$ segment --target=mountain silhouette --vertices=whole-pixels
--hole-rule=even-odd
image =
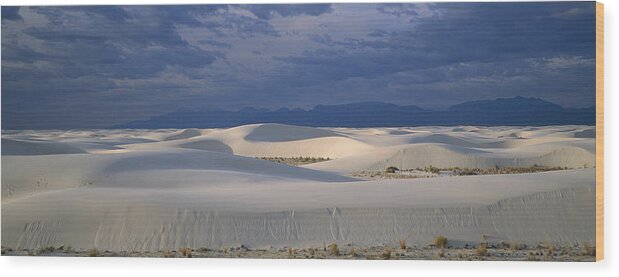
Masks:
[[[247,107],[237,111],[214,110],[208,111],[177,111],[140,121],[135,121],[113,126],[113,128],[142,128],[146,129],[169,128],[221,128],[258,123],[275,123],[319,127],[388,127],[434,125],[450,126],[461,125],[478,125],[482,126],[523,125],[535,126],[550,125],[595,125],[595,107],[583,108],[564,108],[559,105],[538,98],[517,96],[513,98],[500,98],[492,100],[471,101],[455,105],[444,111],[428,110],[413,105],[401,106],[392,103],[374,102],[362,102],[334,105],[318,105],[310,110],[281,108],[274,110],[259,108]]]

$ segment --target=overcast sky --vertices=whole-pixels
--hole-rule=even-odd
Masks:
[[[568,107],[593,106],[595,101],[595,2],[560,2],[556,3],[491,3],[290,5],[43,7],[2,7],[2,128],[99,128],[183,109],[220,109],[235,110],[246,106],[272,108],[287,107],[310,108],[318,104],[333,104],[366,101],[380,101],[440,110],[464,101],[519,96],[537,97]]]

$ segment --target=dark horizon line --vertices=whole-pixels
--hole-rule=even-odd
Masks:
[[[90,128],[69,128],[65,127],[47,128],[0,128],[3,131],[36,130],[59,131],[82,130],[87,130],[152,129],[148,127],[142,128],[128,128],[124,126],[136,123],[143,122],[175,114],[192,113],[208,113],[219,112],[231,114],[243,114],[250,115],[254,112],[258,115],[269,113],[286,112],[297,112],[301,113],[324,112],[316,108],[320,107],[339,107],[358,104],[368,104],[387,105],[396,109],[407,108],[414,110],[421,115],[442,112],[454,113],[454,107],[481,104],[492,104],[498,101],[522,100],[535,101],[548,106],[556,108],[546,110],[546,112],[552,112],[552,110],[561,110],[572,113],[577,112],[588,112],[592,109],[595,114],[595,105],[581,108],[567,108],[555,103],[536,97],[515,96],[510,98],[501,97],[492,99],[476,100],[468,101],[452,105],[444,110],[435,110],[425,109],[415,105],[400,105],[388,102],[374,101],[364,101],[330,105],[318,104],[310,109],[281,107],[276,109],[249,107],[244,107],[237,110],[209,109],[194,110],[186,109],[180,109],[166,113],[152,116],[146,119],[140,120],[127,121],[104,127]],[[371,124],[362,127],[407,127],[430,126],[522,126],[546,126],[569,125],[584,125],[589,126],[592,124],[579,124],[580,122],[572,124],[567,123],[563,124],[551,122],[541,123],[544,121],[531,124],[527,124],[505,121],[487,124],[471,121],[470,124],[456,122],[452,123],[438,122],[435,123],[421,122],[398,125],[397,123],[388,125],[381,125]],[[162,127],[154,129],[185,129],[196,128],[200,129],[229,128],[252,124],[280,124],[311,127],[334,127],[334,124],[325,124],[325,126],[321,126],[311,123],[305,124],[298,122],[283,122],[287,120],[276,120],[266,119],[259,122],[251,122],[226,126],[220,126],[206,127],[198,126],[176,127]],[[342,122],[341,127],[349,127],[350,123]],[[470,112],[465,110],[464,113]],[[247,111],[249,109],[254,111]]]
[[[519,95],[512,97],[500,97],[466,101],[451,105],[443,109],[439,109],[425,108],[421,106],[413,104],[407,105],[402,105],[390,102],[380,101],[364,101],[350,102],[338,104],[316,104],[310,108],[302,108],[298,106],[281,106],[278,108],[271,108],[251,106],[246,106],[236,109],[220,109],[206,108],[202,109],[182,108],[172,111],[169,113],[180,112],[212,112],[216,111],[231,112],[239,112],[245,109],[255,109],[257,110],[274,112],[282,109],[286,109],[291,111],[296,110],[311,111],[320,106],[330,107],[335,106],[339,106],[355,104],[372,103],[394,105],[398,107],[416,107],[428,111],[446,111],[455,106],[467,103],[469,103],[502,100],[521,99],[530,99],[539,100],[556,105],[564,109],[586,109],[595,108],[595,104],[588,106],[581,107],[567,106],[563,106],[539,97],[528,97]]]

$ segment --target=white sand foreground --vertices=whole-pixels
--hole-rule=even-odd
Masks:
[[[437,127],[348,129],[344,128],[311,128],[272,124],[256,124],[227,129],[47,131],[3,131],[2,139],[2,247],[28,249],[65,245],[75,248],[117,251],[155,251],[205,247],[216,248],[243,245],[253,248],[282,247],[314,247],[334,242],[359,246],[397,245],[399,240],[406,240],[409,245],[426,246],[438,235],[445,235],[453,247],[478,244],[483,236],[488,242],[551,243],[560,245],[595,244],[595,210],[594,127],[583,126],[513,127]],[[561,166],[570,169],[542,173],[424,178],[418,179],[365,181],[349,177],[355,172],[384,169],[389,166],[410,169],[430,165],[440,167],[490,168],[495,167]],[[333,160],[296,167],[255,159],[255,157],[327,157]]]

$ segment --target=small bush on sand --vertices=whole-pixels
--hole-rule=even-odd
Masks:
[[[37,255],[43,255],[48,253],[52,253],[55,252],[56,248],[53,246],[48,246],[37,250]]]
[[[519,244],[515,242],[510,242],[509,247],[510,250],[513,251],[521,250],[523,249],[523,245]]]
[[[399,243],[400,249],[405,250],[407,249],[406,240],[402,240],[404,239],[400,240],[399,239]]]
[[[100,252],[95,248],[91,249],[89,252],[89,256],[91,257],[95,257],[100,256]]]
[[[435,167],[431,165],[430,165],[426,167],[425,166],[424,171],[429,172],[436,174],[439,174],[440,173],[440,169],[437,167]]]
[[[336,243],[334,243],[330,245],[331,253],[332,255],[336,256],[340,256],[340,252]]]
[[[536,256],[534,252],[528,252],[527,257],[527,261],[540,261],[540,259],[536,257]]]
[[[487,255],[487,248],[486,243],[480,243],[476,249],[475,252],[478,256],[482,257]]]
[[[392,252],[391,248],[387,247],[384,251],[381,256],[384,260],[388,260],[392,258],[391,257]]]
[[[596,250],[595,246],[592,246],[587,243],[585,243],[584,246],[584,254],[590,256],[596,256]]]
[[[434,240],[434,245],[439,248],[443,248],[447,247],[448,241],[449,240],[445,237],[441,235],[438,235]]]
[[[191,249],[186,247],[187,248],[180,248],[179,251],[183,257],[191,258],[192,256],[192,251]]]

